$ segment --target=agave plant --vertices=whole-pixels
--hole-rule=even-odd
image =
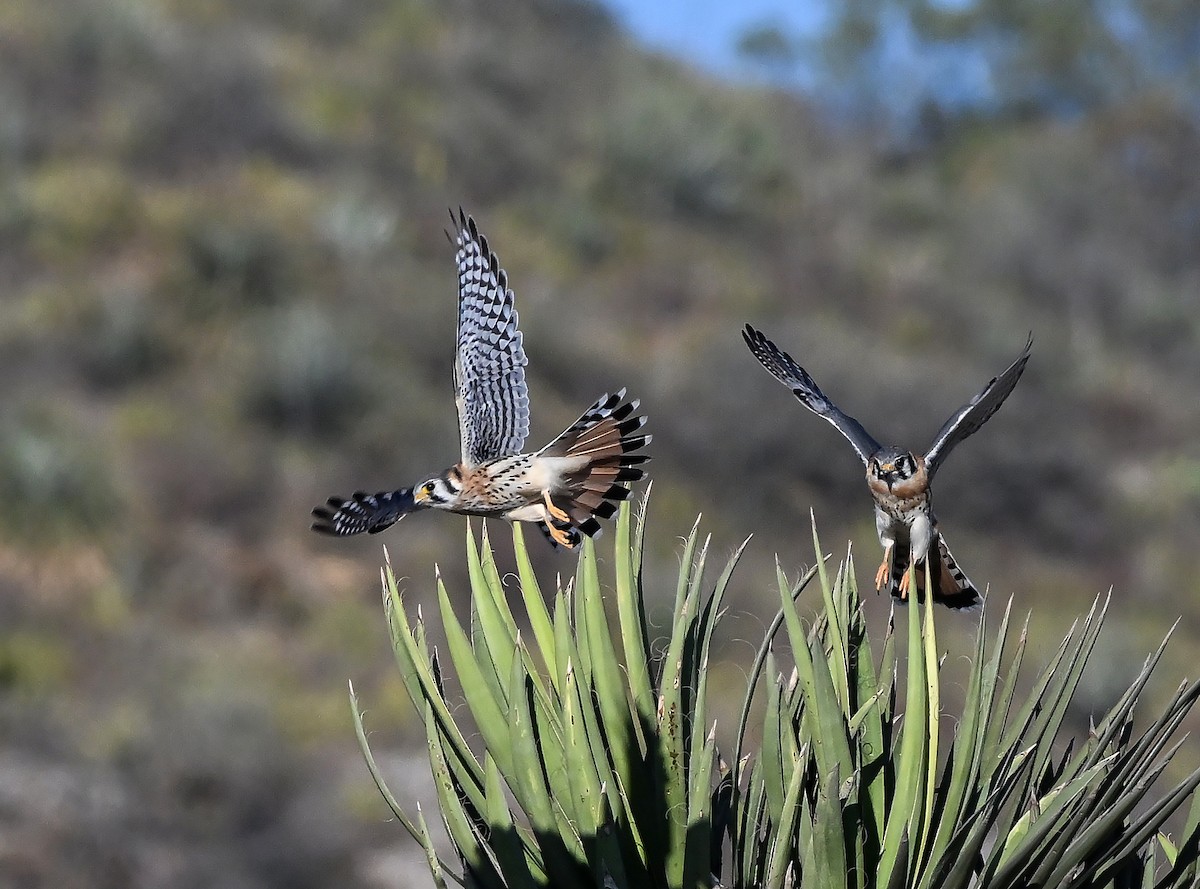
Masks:
[[[1024,701],[1015,692],[1026,645],[1024,629],[1012,643],[1007,610],[993,633],[982,619],[965,702],[952,736],[943,728],[934,614],[927,605],[902,609],[908,656],[900,659],[891,622],[876,659],[859,602],[850,558],[830,578],[814,530],[817,564],[794,585],[778,570],[780,607],[752,668],[732,756],[721,757],[709,719],[708,656],[727,584],[746,544],[739,548],[710,586],[705,580],[708,543],[695,526],[686,540],[665,652],[652,654],[640,569],[645,516],[624,507],[617,522],[611,588],[614,617],[606,610],[594,547],[586,542],[573,583],[555,590],[549,607],[530,564],[519,524],[513,529],[522,620],[514,614],[484,529],[481,547],[467,531],[471,605],[465,625],[455,614],[439,576],[436,588],[448,659],[470,719],[459,719],[458,695],[449,696],[441,654],[429,645],[422,614],[408,615],[389,564],[384,570],[384,605],[404,683],[423,718],[441,814],[457,859],[450,864],[438,855],[421,811],[411,820],[388,789],[370,751],[352,688],[351,700],[358,737],[371,772],[397,819],[424,847],[435,884],[489,887],[1026,887],[1179,887],[1195,885],[1200,843],[1199,769],[1162,794],[1151,788],[1180,746],[1170,740],[1200,694],[1200,682],[1181,686],[1163,713],[1139,734],[1133,728],[1133,710],[1164,648],[1151,655],[1129,689],[1082,743],[1062,743],[1064,715],[1099,633],[1108,602],[1098,603],[1065,638]],[[1191,798],[1179,846],[1160,833],[1168,818]],[[753,697],[764,695],[760,749],[748,751]],[[799,603],[815,578],[822,598],[806,630]],[[776,635],[789,644],[791,667],[782,667],[773,649]]]
[[[435,882],[441,887],[447,874],[467,886],[691,886],[709,883],[718,864],[722,836],[713,809],[722,804],[715,789],[716,743],[705,722],[708,650],[722,595],[738,556],[733,557],[713,591],[702,592],[706,546],[697,554],[697,531],[690,535],[675,601],[675,616],[665,657],[653,659],[640,580],[642,521],[635,532],[628,508],[616,523],[616,626],[606,616],[595,552],[586,544],[573,585],[555,592],[549,609],[528,559],[520,525],[513,526],[520,590],[530,638],[519,630],[484,532],[482,552],[468,531],[467,557],[472,589],[470,621],[465,629],[453,612],[444,585],[438,580],[438,598],[449,658],[484,749],[473,752],[447,701],[440,655],[429,648],[421,614],[412,623],[405,611],[390,568],[385,570],[385,604],[399,665],[410,696],[423,714],[441,811],[464,873],[455,876],[435,855],[425,823],[409,821],[387,790],[371,757],[355,707],[359,736],[373,774],[398,818],[425,846]]]
[[[858,600],[849,558],[832,583],[818,561],[824,611],[806,633],[785,579],[780,573],[781,613],[795,662],[789,682],[768,681],[762,746],[744,783],[734,774],[733,879],[734,886],[905,887],[1178,887],[1194,885],[1200,803],[1193,799],[1185,830],[1186,853],[1159,837],[1168,865],[1159,872],[1155,838],[1164,823],[1200,784],[1200,768],[1148,805],[1146,795],[1182,743],[1166,746],[1200,695],[1200,683],[1182,684],[1164,712],[1135,738],[1133,710],[1167,642],[1149,657],[1131,686],[1075,751],[1074,739],[1061,746],[1065,713],[1099,635],[1108,603],[1098,601],[1060,645],[1024,701],[1016,701],[1016,684],[1027,638],[1023,627],[1005,669],[1003,654],[1010,645],[1008,609],[993,634],[981,619],[963,710],[950,740],[943,729],[934,611],[930,605],[904,608],[908,639],[903,712],[897,711],[896,641],[889,623],[877,667]],[[778,677],[771,650],[764,646],[754,672]]]

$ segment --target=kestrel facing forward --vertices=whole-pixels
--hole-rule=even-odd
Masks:
[[[874,501],[877,533],[885,552],[875,580],[877,590],[886,587],[894,598],[908,599],[908,566],[915,565],[918,600],[924,600],[924,559],[933,550],[938,562],[929,566],[933,600],[954,609],[972,608],[982,602],[979,592],[958,566],[939,531],[932,509],[931,481],[938,468],[955,446],[981,428],[1012,392],[1029,361],[1032,336],[1019,357],[967,404],[961,407],[946,421],[923,457],[896,446],[881,446],[856,419],[846,414],[824,395],[809,374],[757,329],[747,324],[742,334],[748,347],[767,371],[789,388],[803,405],[832,424],[849,441],[866,467],[866,479]]]
[[[529,428],[529,402],[525,376],[526,359],[512,290],[508,288],[507,276],[473,219],[462,212],[453,215],[455,256],[459,282],[459,311],[454,379],[460,431],[461,461],[417,486],[371,495],[361,491],[346,499],[335,497],[313,511],[315,531],[339,536],[382,531],[411,512],[427,508],[536,523],[552,543],[574,548],[585,534],[592,537],[601,530],[597,518],[609,518],[631,490],[621,483],[641,479],[648,456],[634,453],[650,442],[652,436],[639,433],[646,418],[633,415],[639,401],[625,399],[625,390],[602,396],[563,433],[536,453],[521,453]]]

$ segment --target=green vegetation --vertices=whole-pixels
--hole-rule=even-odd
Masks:
[[[328,542],[308,533],[308,511],[331,493],[409,483],[441,469],[458,453],[450,377],[455,301],[446,207],[473,212],[511,275],[530,361],[533,443],[548,441],[601,392],[627,385],[649,415],[659,528],[682,528],[700,511],[717,541],[756,535],[729,587],[710,653],[711,710],[722,726],[735,726],[741,681],[775,600],[770,551],[794,565],[808,552],[807,514],[815,507],[828,539],[853,539],[860,563],[878,552],[859,466],[839,438],[765,379],[736,334],[746,320],[761,324],[878,436],[917,447],[1035,331],[1034,361],[1005,410],[956,454],[938,476],[938,513],[964,569],[999,602],[1018,590],[1014,614],[1033,609],[1029,662],[1103,589],[1114,588],[1107,631],[1063,719],[1075,736],[1113,705],[1168,626],[1183,617],[1159,671],[1189,675],[1200,640],[1200,311],[1200,163],[1193,80],[1137,77],[1071,116],[1027,107],[1019,89],[1002,108],[920,116],[919,138],[897,139],[872,113],[886,98],[866,95],[857,115],[830,116],[828,98],[722,83],[633,44],[598,6],[581,0],[117,0],[3,0],[0,12],[0,452],[0,884],[150,889],[166,884],[281,889],[429,884],[419,846],[397,841],[346,732],[342,680],[349,675],[381,727],[372,745],[400,798],[432,802],[421,721],[398,688],[372,594],[381,541],[402,577],[438,564],[459,614],[468,584],[456,516],[418,516],[380,538]],[[668,626],[678,557],[673,539],[648,536],[643,553],[648,615]],[[1046,83],[1035,48],[1069,45],[1037,33],[1010,56],[1000,84]],[[765,41],[747,48],[775,84],[786,78],[788,43],[804,61],[837,46]],[[937,639],[952,666],[975,649],[972,621],[941,620]],[[575,558],[529,540],[529,557],[540,577],[574,573]],[[832,99],[869,82],[873,59],[848,51]],[[1178,42],[1193,3],[1149,3]],[[1038,4],[1022,4],[1012,35],[1039,28]],[[415,583],[405,602],[430,614],[437,601]],[[888,603],[864,595],[867,619],[880,626]],[[893,2],[864,0],[843,7],[869,16]],[[1120,65],[1083,68],[1090,77],[1123,76]],[[1165,709],[1169,694],[1150,687],[1148,709]],[[960,688],[947,682],[944,705],[959,710]]]
[[[902,609],[908,653],[901,659],[890,621],[877,660],[857,594],[852,559],[830,577],[813,528],[817,564],[794,586],[778,571],[781,606],[751,671],[731,758],[722,757],[712,722],[708,679],[714,634],[742,545],[710,588],[705,573],[710,540],[699,541],[698,522],[684,543],[671,623],[662,653],[655,655],[641,574],[646,512],[635,522],[626,502],[614,535],[609,617],[594,545],[587,541],[572,585],[556,590],[549,609],[527,554],[520,525],[513,526],[519,596],[502,579],[485,529],[480,548],[467,528],[470,619],[459,621],[439,575],[438,600],[448,657],[431,648],[425,620],[409,615],[390,565],[384,571],[384,607],[406,691],[423,718],[440,810],[462,868],[459,874],[441,860],[423,816],[410,820],[372,755],[353,688],[350,695],[358,736],[372,774],[397,818],[424,847],[435,883],[470,886],[757,887],[1077,887],[1192,887],[1200,861],[1200,767],[1166,790],[1150,790],[1182,745],[1172,737],[1200,697],[1200,682],[1182,684],[1163,712],[1137,734],[1133,713],[1167,643],[1150,655],[1134,681],[1082,742],[1065,744],[1064,718],[1098,638],[1108,605],[1097,603],[1065,638],[1027,696],[1017,693],[1027,634],[1010,639],[1007,609],[997,629],[981,620],[974,655],[966,665],[940,662],[933,604]],[[962,712],[949,718],[942,705],[942,687],[964,665],[966,694]],[[806,630],[800,600],[815,576],[822,604]],[[793,662],[790,672],[779,667],[773,636],[783,625]],[[1179,846],[1160,831],[1191,800]],[[759,718],[751,719],[756,690],[766,699]]]

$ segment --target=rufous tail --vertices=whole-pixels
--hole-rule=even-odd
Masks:
[[[931,549],[931,554],[936,553],[938,558],[930,567],[933,601],[955,610],[973,609],[981,605],[983,600],[976,587],[959,567],[939,532]],[[908,592],[900,589],[901,582],[909,566],[909,554],[906,547],[893,547],[894,561],[887,586],[893,598],[902,601],[908,601]],[[919,563],[914,571],[918,601],[923,602],[925,597],[925,566]]]
[[[652,441],[652,436],[640,432],[646,421],[645,416],[634,416],[639,400],[625,400],[626,390],[622,389],[614,394],[602,396],[569,427],[538,455],[548,457],[587,458],[585,465],[567,475],[565,492],[553,495],[554,504],[570,515],[572,527],[589,536],[595,536],[602,529],[598,519],[609,519],[616,511],[618,503],[628,498],[631,490],[628,484],[640,480],[646,474],[639,466],[650,459],[648,455],[636,453]],[[578,543],[578,534],[572,537]]]

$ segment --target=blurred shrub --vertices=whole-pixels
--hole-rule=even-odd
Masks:
[[[16,630],[0,635],[0,691],[39,695],[52,691],[63,684],[69,674],[70,658],[63,641],[55,635],[28,630]]]
[[[353,190],[347,190],[327,205],[315,220],[316,229],[325,241],[341,256],[350,260],[362,260],[381,252],[390,246],[397,227],[397,212],[376,197]]]
[[[271,233],[262,229],[219,226],[210,226],[192,230],[187,236],[187,258],[200,281],[212,288],[261,304],[270,304],[276,300],[280,278],[280,265],[286,252]]]
[[[276,430],[311,435],[335,433],[343,429],[361,409],[366,399],[367,388],[358,371],[356,343],[333,325],[324,313],[312,306],[298,306],[278,310],[256,324],[258,348],[255,368],[245,391],[245,404],[251,416]]]
[[[277,304],[290,281],[290,253],[280,233],[261,225],[234,223],[218,220],[209,220],[190,227],[183,237],[184,272],[192,281],[192,298],[190,308],[202,316],[223,307],[245,308]]]
[[[89,382],[103,388],[116,387],[133,383],[151,376],[169,364],[174,354],[169,332],[164,325],[162,317],[154,312],[145,294],[128,290],[121,290],[103,295],[85,310],[79,324],[78,361]]]
[[[285,115],[286,106],[272,78],[269,62],[259,45],[219,28],[189,32],[189,38],[158,47],[154,57],[142,59],[139,73],[149,81],[140,98],[137,115],[130,126],[133,155],[141,164],[170,172],[181,171],[196,163],[235,162],[257,154],[302,161],[310,151],[299,131]]]
[[[6,423],[0,433],[0,499],[5,505],[0,521],[7,536],[28,541],[52,541],[87,532],[98,532],[119,509],[103,453],[82,429],[67,426],[52,418],[35,416],[26,420]]]
[[[82,262],[104,244],[113,244],[128,236],[134,227],[139,211],[134,185],[119,168],[94,160],[82,162],[53,162],[43,166],[27,180],[23,194],[28,220],[30,241],[42,258],[51,262]]]
[[[758,206],[785,178],[782,149],[766,119],[743,96],[696,90],[694,84],[670,78],[664,71],[661,76],[617,93],[603,128],[608,167],[601,186],[616,193],[628,193],[687,216],[723,220],[747,219],[760,211]]]
[[[269,494],[276,479],[272,470],[277,464],[256,436],[232,431],[242,418],[223,403],[198,405],[195,399],[162,398],[142,397],[130,399],[117,426],[118,440],[129,449],[131,461],[136,467],[141,523],[138,534],[130,541],[154,556],[157,564],[188,579],[182,590],[163,590],[159,582],[149,583],[158,602],[190,596],[195,586],[217,585],[206,572],[189,565],[185,555],[170,549],[180,532],[179,516],[204,525],[217,526],[245,541],[268,524],[278,503]],[[223,570],[233,568],[227,561],[204,554]],[[220,598],[211,590],[205,602]],[[199,548],[197,539],[190,538],[190,548]],[[236,394],[221,392],[222,399]]]
[[[294,746],[288,744],[273,721],[269,691],[241,672],[246,664],[214,664],[210,675],[192,673],[182,687],[170,683],[158,689],[141,734],[119,756],[126,782],[136,791],[137,811],[122,811],[127,831],[151,832],[187,852],[185,884],[257,887],[314,887],[349,884],[346,826],[322,815],[331,805],[329,789],[309,786],[298,778],[308,767]]]
[[[613,220],[584,197],[563,193],[537,207],[539,226],[553,233],[571,252],[576,259],[586,265],[597,265],[614,256],[619,246],[619,236]]]

